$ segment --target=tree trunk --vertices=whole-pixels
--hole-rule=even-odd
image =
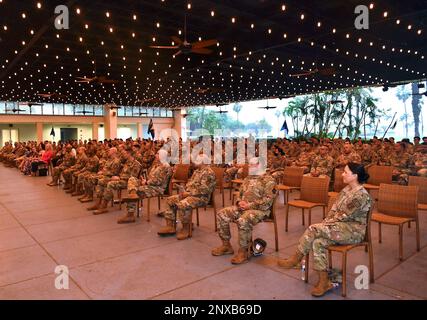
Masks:
[[[407,111],[406,100],[404,100],[403,103],[404,103],[405,119],[405,137],[408,138],[409,138],[408,131],[408,116]]]
[[[414,132],[415,136],[420,136],[419,130],[420,118],[420,114],[421,110],[418,83],[412,83],[412,109],[414,120]]]

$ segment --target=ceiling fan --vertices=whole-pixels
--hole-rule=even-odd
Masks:
[[[223,110],[221,108],[221,106],[222,106],[227,104],[217,104],[216,106],[220,108],[220,109],[219,111],[214,111],[215,113],[224,114],[229,112],[225,110]]]
[[[18,109],[14,108],[12,109],[5,109],[5,112],[14,112],[12,113],[20,112],[24,112],[27,110]]]
[[[19,105],[28,106],[31,108],[33,106],[42,106],[45,104],[41,103],[37,103],[25,102],[19,102]]]
[[[158,99],[154,98],[148,98],[146,99],[140,99],[136,100],[136,104],[140,104],[142,106],[147,103],[150,102],[154,103],[158,103],[159,101]]]
[[[150,46],[150,48],[157,49],[178,49],[178,51],[172,56],[175,57],[181,54],[187,54],[192,53],[209,55],[214,51],[206,48],[215,45],[219,42],[215,39],[205,40],[191,43],[187,41],[187,19],[185,15],[184,30],[184,42],[179,38],[175,36],[171,37],[174,45],[170,46]]]
[[[328,102],[331,104],[342,104],[345,102],[342,100],[332,100]]]
[[[67,95],[56,93],[38,93],[37,95],[43,98],[67,98]]]
[[[91,78],[85,77],[76,77],[77,81],[76,79],[75,82],[80,83],[88,83],[109,84],[114,84],[120,82],[117,80],[108,79],[106,76],[96,76]]]
[[[267,109],[265,110],[275,109],[278,107],[274,106],[269,106],[269,103],[267,99],[267,106],[263,107],[257,107],[260,109]]]
[[[304,71],[300,73],[292,74],[289,76],[294,77],[313,76],[313,75],[318,74],[322,76],[334,76],[332,75],[336,74],[336,69],[332,67],[328,68],[316,68],[313,70]]]
[[[84,114],[82,115],[90,114],[94,114],[94,112],[92,111],[88,111],[84,110],[82,111],[77,111],[74,113],[79,114]]]
[[[202,94],[210,94],[222,92],[225,90],[223,88],[207,87],[203,87],[205,88],[199,88],[194,90],[195,93]]]

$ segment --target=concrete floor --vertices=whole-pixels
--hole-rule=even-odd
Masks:
[[[305,229],[301,224],[301,216],[296,209],[290,211],[290,232],[284,233],[284,208],[282,194],[277,202],[277,210],[279,221],[279,253],[274,252],[274,233],[272,224],[262,223],[254,228],[254,238],[261,237],[267,241],[268,246],[263,256],[254,258],[244,265],[236,266],[229,263],[231,256],[213,257],[209,251],[220,242],[214,230],[212,209],[200,211],[200,227],[194,229],[192,240],[178,241],[174,238],[159,238],[156,233],[163,221],[153,214],[150,224],[144,218],[132,225],[119,225],[115,222],[121,213],[117,207],[105,215],[95,216],[86,210],[87,205],[82,204],[58,188],[45,186],[50,177],[25,177],[16,170],[0,165],[0,299],[198,299],[312,299],[310,291],[317,278],[311,270],[308,285],[301,280],[301,270],[281,270],[276,264],[277,257],[286,257],[293,252],[301,235]],[[383,244],[377,242],[377,226],[373,225],[375,281],[367,290],[355,290],[354,281],[357,274],[353,273],[355,266],[368,263],[363,247],[350,253],[348,261],[348,299],[427,299],[427,213],[421,213],[421,252],[416,252],[414,227],[404,229],[404,262],[398,260],[398,239],[397,228],[383,226]],[[69,269],[70,275],[69,290],[57,290],[54,285],[56,276],[54,270],[57,265],[66,265]],[[339,287],[321,299],[343,300]],[[314,210],[313,223],[321,220],[321,210]],[[233,244],[237,250],[236,228],[233,224]],[[340,256],[334,256],[334,266],[340,266]],[[216,204],[222,203],[217,191]],[[290,198],[298,196],[296,191]],[[158,208],[152,205],[153,212]],[[226,196],[226,205],[230,203]]]

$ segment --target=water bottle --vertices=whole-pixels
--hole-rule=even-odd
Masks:
[[[301,277],[303,281],[305,281],[305,277],[306,263],[304,258],[301,262],[301,273],[302,277]]]

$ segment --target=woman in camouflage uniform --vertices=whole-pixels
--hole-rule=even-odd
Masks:
[[[328,276],[328,265],[327,248],[332,245],[343,244],[352,244],[362,242],[365,236],[367,217],[372,205],[372,200],[369,194],[362,185],[368,178],[368,177],[362,164],[350,163],[344,168],[343,181],[347,186],[341,191],[327,216],[322,223],[310,225],[299,241],[299,245],[294,255],[287,259],[278,261],[279,266],[288,269],[297,267],[304,256],[313,250],[314,262],[313,268],[319,273],[319,282],[311,292],[313,296],[322,296],[333,287]]]

